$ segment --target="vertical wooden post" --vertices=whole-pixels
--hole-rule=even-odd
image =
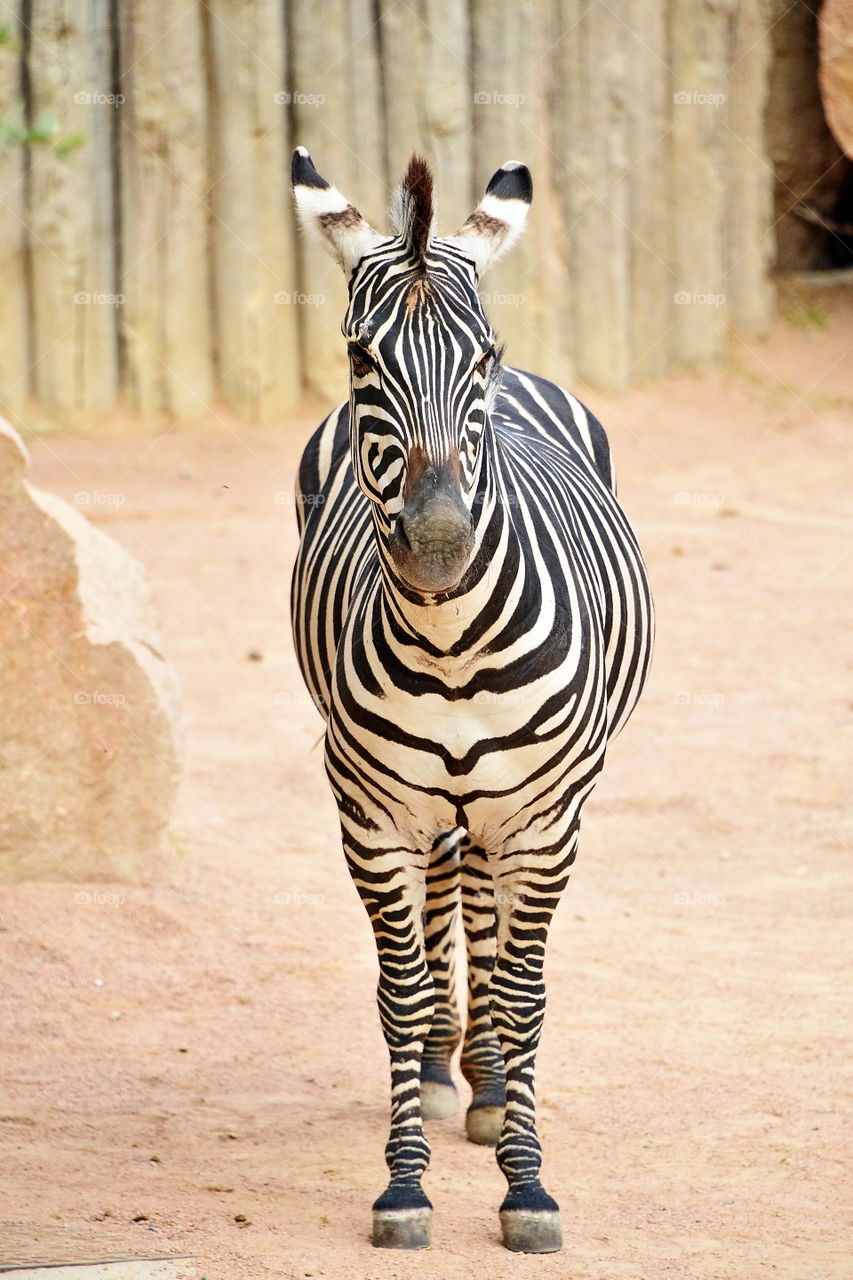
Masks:
[[[425,75],[425,47],[428,37],[426,25],[414,6],[393,0],[377,0],[379,46],[381,54],[379,68],[382,115],[382,130],[385,143],[385,176],[389,189],[400,181],[412,151],[420,151],[432,160],[429,152],[430,140],[424,117]],[[443,226],[446,211],[440,210]]]
[[[23,146],[12,146],[7,150],[0,148],[0,304],[0,411],[16,423],[28,391],[29,380],[28,320],[26,291],[25,258],[24,153]],[[0,24],[9,30],[8,42],[0,46],[0,112],[9,127],[25,127],[22,76],[23,33],[20,20],[20,0],[13,3],[4,0],[0,5]]]
[[[553,90],[553,47],[560,28],[542,11],[535,22],[511,0],[473,0],[474,25],[472,91],[478,199],[492,173],[509,159],[525,162],[532,172],[534,193],[527,229],[520,243],[484,280],[482,292],[487,313],[506,344],[508,363],[565,382],[572,380],[571,323],[564,218],[556,192],[566,180],[566,173],[554,135],[549,104]]]
[[[774,254],[775,239],[772,226],[773,174],[765,140],[764,124],[769,82],[770,41],[765,18],[758,0],[742,0],[733,15],[729,59],[728,96],[729,110],[726,119],[726,195],[727,199],[724,284],[730,321],[734,328],[748,337],[762,334],[767,330],[773,313],[774,293],[768,274]]]
[[[93,0],[85,11],[66,0],[44,0],[32,7],[27,59],[31,100],[29,106],[31,126],[46,137],[29,148],[27,220],[32,278],[33,386],[47,412],[63,421],[111,405],[117,385],[117,293],[113,249],[113,173],[112,136],[116,112],[123,109],[113,100],[108,0]]]
[[[669,196],[670,138],[673,103],[668,67],[667,10],[666,0],[631,0],[622,11],[627,25],[623,33],[628,63],[627,115],[629,166],[626,175],[628,203],[628,224],[624,231],[628,238],[630,299],[630,364],[626,377],[631,380],[661,375],[669,364],[674,320],[675,273],[671,258],[671,219],[673,210]]]
[[[613,6],[601,5],[586,6],[577,0],[561,0],[559,9],[562,28],[560,45],[561,73],[565,102],[567,171],[564,195],[571,247],[569,264],[577,371],[581,378],[605,389],[622,388],[629,377],[632,359],[630,324],[631,256],[629,246],[631,208],[629,197],[631,57],[625,38],[625,22]]]
[[[670,39],[673,105],[671,192],[675,280],[673,348],[676,359],[691,364],[716,363],[724,353],[727,316],[724,282],[724,250],[726,207],[726,134],[730,110],[727,85],[728,29],[729,15],[726,7],[706,0],[697,8],[696,0],[672,0],[670,15]]]
[[[422,153],[433,165],[438,187],[439,231],[451,235],[472,210],[477,188],[473,172],[473,106],[470,62],[471,20],[467,0],[428,0],[422,14],[412,7],[396,5],[392,0],[380,0],[379,46],[387,179],[388,189],[400,182],[412,152]]]
[[[208,221],[206,205],[208,181],[206,80],[199,6],[180,4],[175,9],[160,0],[120,0],[120,88],[126,99],[119,114],[121,176],[123,333],[130,401],[141,414],[194,415],[203,411],[212,387],[210,296],[208,272]]]
[[[312,0],[290,0],[290,80],[285,89],[291,94],[292,136],[294,144],[308,146],[321,173],[337,186],[378,229],[384,228],[383,211],[387,202],[380,111],[381,91],[378,68],[378,38],[372,9],[365,0],[332,0],[324,6],[322,21]],[[345,399],[348,393],[346,353],[339,328],[347,303],[347,285],[337,264],[331,261],[322,246],[302,236],[299,241],[298,287],[305,301],[297,308],[306,384],[326,401]]]
[[[300,390],[293,280],[293,230],[285,148],[284,33],[279,0],[258,0],[250,6],[235,0],[208,0],[206,12],[210,83],[212,258],[218,374],[216,387],[230,407],[242,416],[260,422],[274,421],[296,405]]]
[[[472,135],[473,105],[469,62],[471,31],[467,0],[426,0],[424,14],[426,24],[423,81],[423,100],[420,107],[424,136],[424,150],[436,169],[439,198],[440,231],[451,235],[472,210],[474,193],[472,166],[474,140]],[[395,103],[389,103],[389,110],[395,110]]]

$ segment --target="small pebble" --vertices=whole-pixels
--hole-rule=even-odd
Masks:
[[[138,1214],[133,1216],[132,1221],[135,1222],[148,1222],[148,1214]]]

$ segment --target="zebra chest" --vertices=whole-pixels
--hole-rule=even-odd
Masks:
[[[582,707],[577,668],[568,661],[522,685],[495,689],[473,679],[470,669],[447,667],[429,680],[427,673],[387,669],[353,658],[339,664],[332,701],[334,733],[360,761],[366,774],[384,777],[398,792],[401,787],[450,799],[482,793],[506,797],[511,807],[536,775],[565,754],[569,741],[582,756],[587,725],[595,722],[588,697]],[[599,686],[592,701],[605,705]]]

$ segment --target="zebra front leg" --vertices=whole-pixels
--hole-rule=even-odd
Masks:
[[[426,904],[424,926],[427,963],[435,990],[435,1013],[422,1055],[420,1074],[421,1113],[425,1120],[444,1118],[456,1112],[459,1104],[458,1095],[450,1073],[451,1060],[461,1037],[461,1025],[457,1003],[455,969],[455,947],[459,898],[459,858],[460,830],[455,830],[439,835],[432,848],[426,876]]]
[[[494,967],[496,950],[496,924],[494,890],[492,871],[483,849],[475,845],[466,837],[461,846],[461,883],[463,916],[466,938],[468,970],[468,1016],[461,1061],[462,1073],[472,1089],[473,1096],[466,1115],[466,1130],[469,1140],[479,1144],[496,1146],[503,1124],[505,1101],[505,1071],[503,1053],[491,1021],[489,985]]]
[[[371,874],[366,876],[366,850],[344,847],[352,874],[374,930],[379,963],[377,997],[380,1019],[390,1058],[391,1090],[391,1120],[385,1158],[391,1175],[387,1190],[373,1203],[373,1243],[376,1247],[410,1249],[430,1246],[432,1206],[421,1187],[421,1179],[429,1164],[430,1149],[423,1130],[419,1088],[421,1056],[435,1010],[434,987],[426,961],[423,930],[423,918],[426,859],[414,854],[405,865],[399,861],[399,851],[374,850],[368,855]]]
[[[503,1242],[509,1250],[524,1252],[551,1252],[562,1248],[559,1208],[540,1183],[541,1148],[536,1128],[534,1079],[535,1058],[544,1019],[545,991],[543,972],[546,939],[552,916],[567,881],[576,843],[576,831],[568,846],[538,854],[512,854],[494,862],[496,907],[498,926],[497,955],[490,985],[491,1019],[503,1051],[506,1069],[506,1110],[496,1153],[498,1163],[508,1182],[508,1192],[500,1208]]]

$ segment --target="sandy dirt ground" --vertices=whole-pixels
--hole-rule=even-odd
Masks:
[[[386,1059],[373,998],[376,968],[371,932],[343,864],[322,766],[321,723],[301,686],[289,639],[288,582],[294,550],[293,471],[314,417],[274,430],[249,430],[220,419],[192,431],[47,437],[31,442],[35,482],[72,499],[80,492],[123,495],[85,512],[145,562],[155,588],[166,650],[183,678],[187,765],[170,847],[151,886],[26,884],[2,890],[4,1032],[0,1046],[0,1218],[34,1231],[71,1230],[96,1253],[190,1254],[207,1280],[426,1280],[571,1276],[575,1280],[846,1280],[853,1273],[845,1215],[844,1054],[848,1007],[851,705],[850,673],[853,379],[853,318],[848,310],[823,329],[781,323],[768,341],[739,346],[733,368],[711,375],[682,374],[623,396],[587,396],[611,434],[624,502],[646,553],[658,609],[657,653],[648,689],[587,808],[578,864],[550,934],[549,1004],[537,1075],[546,1185],[562,1204],[565,1252],[547,1257],[510,1256],[500,1245],[497,1211],[504,1185],[491,1151],[465,1142],[461,1115],[429,1126],[434,1158],[424,1184],[435,1206],[433,1249],[417,1255],[378,1252],[369,1245],[370,1202],[385,1185]]]

